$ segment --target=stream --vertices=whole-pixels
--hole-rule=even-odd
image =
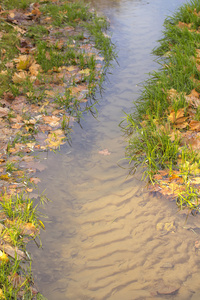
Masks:
[[[45,159],[46,170],[38,174],[41,179],[40,190],[45,192],[51,201],[45,207],[44,212],[48,217],[45,231],[41,232],[42,248],[38,249],[34,244],[29,246],[33,260],[32,268],[37,288],[49,300],[122,300],[165,299],[200,300],[200,254],[194,246],[196,241],[200,241],[200,217],[187,216],[184,212],[179,213],[175,203],[161,197],[150,194],[141,178],[141,174],[137,171],[133,176],[129,176],[128,161],[124,159],[127,142],[119,126],[120,121],[125,117],[124,112],[133,111],[133,100],[137,99],[141,88],[139,84],[148,78],[148,72],[159,68],[150,52],[157,45],[156,41],[161,37],[162,25],[166,16],[172,14],[176,8],[183,4],[183,0],[100,0],[91,4],[110,19],[110,34],[118,52],[118,59],[108,71],[103,87],[102,95],[95,95],[99,99],[97,119],[88,113],[81,122],[82,129],[78,124],[74,126],[72,134],[72,145],[66,143],[58,153],[41,153],[41,159]]]

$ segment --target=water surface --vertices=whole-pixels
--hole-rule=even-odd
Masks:
[[[199,272],[200,257],[194,246],[195,241],[199,239],[200,223],[198,218],[189,217],[186,225],[186,215],[177,213],[176,205],[163,198],[154,197],[148,193],[144,182],[140,180],[141,176],[138,172],[134,176],[128,177],[128,162],[122,159],[125,155],[125,148],[127,144],[118,125],[124,116],[124,111],[129,112],[133,105],[132,101],[138,97],[140,90],[138,84],[148,77],[147,73],[158,67],[150,53],[156,45],[156,41],[161,37],[162,25],[165,17],[170,14],[185,1],[178,0],[136,0],[121,0],[104,1],[92,2],[101,13],[105,14],[110,19],[110,33],[118,51],[118,63],[114,63],[103,85],[104,89],[98,105],[99,116],[96,120],[90,115],[86,115],[81,128],[77,125],[72,134],[72,145],[65,144],[58,154],[49,153],[46,161],[47,169],[40,174],[42,181],[41,190],[46,189],[47,196],[53,201],[47,205],[45,213],[49,216],[49,221],[46,225],[46,231],[41,234],[43,249],[32,248],[34,277],[39,290],[50,300],[71,300],[138,299],[200,299]],[[111,155],[104,156],[98,152],[107,148]]]

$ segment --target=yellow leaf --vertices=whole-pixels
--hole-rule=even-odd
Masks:
[[[168,115],[168,119],[172,122],[170,123],[173,123],[179,124],[185,122],[186,119],[188,119],[184,117],[184,108],[181,108],[183,109],[179,109],[175,114],[174,110],[172,110],[169,116]]]
[[[200,184],[200,177],[196,177],[192,179],[191,182],[194,184]]]
[[[84,69],[80,71],[79,70],[79,74],[89,75],[90,74],[90,70],[91,69],[87,68],[85,69]]]
[[[41,220],[38,220],[38,222],[43,229],[45,230],[45,226]]]
[[[28,55],[21,55],[16,59],[13,60],[17,63],[17,66],[16,66],[18,70],[24,70],[28,69],[29,65],[30,66],[32,59],[32,57]]]
[[[0,260],[6,262],[10,261],[9,260],[8,256],[3,252],[0,250]]]
[[[65,69],[70,72],[71,72],[78,69],[77,68],[76,66],[70,66]]]
[[[3,291],[4,290],[0,289],[0,299],[5,299],[5,297],[3,293]]]

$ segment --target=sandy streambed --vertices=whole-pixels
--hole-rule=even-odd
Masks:
[[[138,98],[139,88],[137,84],[147,78],[146,73],[158,67],[150,53],[155,44],[161,35],[161,29],[165,16],[182,4],[183,0],[171,1],[163,1],[159,0],[151,1],[103,1],[98,1],[98,6],[102,7],[102,12],[110,18],[113,41],[119,49],[119,55],[118,60],[104,84],[103,96],[98,107],[99,115],[97,120],[91,116],[87,115],[82,123],[83,129],[75,127],[72,136],[72,146],[64,145],[60,153],[48,155],[46,162],[47,169],[39,175],[42,181],[41,190],[46,189],[47,196],[53,201],[47,205],[46,212],[49,218],[50,223],[46,223],[46,231],[41,236],[44,250],[32,247],[34,275],[37,284],[42,293],[50,300],[74,300],[81,299],[90,300],[123,299],[127,300],[158,299],[196,300],[200,298],[199,278],[200,274],[200,253],[198,248],[200,237],[200,218],[177,213],[176,204],[164,199],[149,194],[144,184],[140,180],[141,176],[138,172],[132,177],[127,178],[128,168],[126,161],[120,161],[124,156],[126,143],[118,126],[119,122],[124,115],[123,110],[129,110],[132,106],[132,100]],[[120,168],[119,164],[127,169]]]

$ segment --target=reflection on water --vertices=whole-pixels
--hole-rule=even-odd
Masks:
[[[119,160],[122,167],[127,167],[127,162],[123,158],[126,144],[121,134],[118,124],[124,115],[122,110],[129,111],[132,105],[132,100],[137,98],[139,91],[137,84],[147,78],[146,73],[157,67],[150,53],[161,35],[161,26],[166,16],[184,1],[176,0],[106,1],[95,1],[96,7],[110,18],[113,41],[118,47],[118,60],[107,79],[104,84],[104,91],[98,107],[99,115],[97,120],[88,115],[82,123],[83,129],[75,125],[72,137],[72,147],[64,145],[60,154],[49,154],[47,161],[48,170],[40,174],[42,181],[41,189],[46,188],[46,193],[52,201],[46,208],[46,212],[51,222],[46,224],[46,232],[42,233],[43,250],[32,247],[34,276],[39,289],[49,300],[108,299],[120,300],[147,299],[200,299],[199,275],[200,255],[194,245],[200,238],[200,223],[198,218],[189,217],[186,225],[186,215],[177,213],[175,204],[166,199],[150,196],[137,173],[134,177],[127,177],[128,171],[118,166]],[[104,156],[98,152],[107,148],[111,155]]]

